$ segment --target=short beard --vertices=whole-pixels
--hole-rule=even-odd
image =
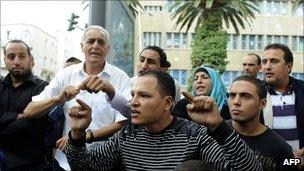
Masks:
[[[28,75],[31,71],[30,69],[26,70],[22,71],[24,72],[15,72],[11,70],[10,72],[9,70],[9,74],[12,75],[10,76],[17,80],[19,81],[23,81]]]

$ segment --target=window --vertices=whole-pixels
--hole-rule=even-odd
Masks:
[[[259,14],[263,14],[264,12],[265,5],[263,0],[259,0],[258,8],[259,10]]]
[[[173,78],[178,81],[179,79],[179,71],[177,70],[172,70],[170,73]]]
[[[294,15],[295,16],[303,16],[303,7],[304,9],[303,5],[300,5],[297,9]]]
[[[256,42],[255,35],[249,35],[249,50],[255,50],[255,46]]]
[[[243,74],[241,73],[243,72],[235,71],[225,71],[221,76],[223,82],[226,87],[229,87],[232,83],[235,78]]]
[[[174,47],[176,48],[180,48],[180,34],[178,33],[174,33]]]
[[[144,6],[145,11],[148,12],[161,12],[162,10],[162,6]]]
[[[191,44],[193,44],[195,39],[196,35],[195,33],[191,33]]]
[[[282,36],[282,43],[287,46],[288,46],[288,36]]]
[[[281,43],[281,36],[275,35],[274,38],[274,42],[277,43]]]
[[[297,51],[297,36],[292,36],[292,43],[291,48],[293,51]]]
[[[233,48],[234,50],[238,49],[238,35],[234,34],[233,35]]]
[[[174,70],[170,70],[170,75],[181,85],[187,85],[188,75],[188,74],[187,70],[178,70],[172,69]]]
[[[304,50],[304,36],[299,36],[299,44],[298,51],[299,51],[303,52]]]
[[[282,15],[288,15],[288,2],[286,1],[282,1]]]
[[[167,33],[167,40],[166,47],[171,48],[172,46],[172,34],[171,33]]]
[[[273,14],[276,15],[280,15],[281,13],[281,6],[280,1],[274,1],[274,9]]]
[[[242,50],[247,50],[247,35],[243,34],[245,35],[242,35]]]
[[[187,37],[187,33],[167,33],[167,40],[166,47],[171,48],[186,48],[188,47],[187,42],[188,42]]]
[[[143,35],[143,47],[146,47],[150,45],[154,46],[153,45],[161,47],[161,33],[153,32],[144,32]]]
[[[168,0],[167,2],[167,6],[168,12],[171,12],[172,10],[173,0]]]
[[[233,50],[231,49],[235,50],[238,49],[238,35],[234,34],[227,34],[227,49]]]
[[[267,35],[267,45],[272,44],[272,35]]]
[[[258,35],[258,39],[257,43],[258,43],[257,45],[258,47],[257,46],[258,50],[262,50],[264,48],[264,44],[263,35]]]
[[[183,48],[187,48],[187,33],[182,33],[182,46]]]
[[[269,0],[265,1],[259,1],[259,4],[260,14],[264,14],[264,13],[268,15],[288,15],[289,13],[289,2],[291,1],[283,0]],[[302,12],[302,16],[303,15],[303,11],[302,11],[298,11],[301,13]],[[263,8],[263,11],[260,9]],[[296,14],[294,15],[299,15],[297,14]],[[291,3],[292,5],[292,2]]]
[[[227,34],[227,49],[232,49],[232,47],[231,38],[230,40],[231,35],[229,34]]]
[[[266,4],[267,8],[266,6],[266,13],[267,15],[271,15],[272,13],[272,2],[270,1],[266,1],[267,6]]]

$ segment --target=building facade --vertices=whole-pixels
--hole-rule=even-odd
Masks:
[[[4,47],[6,43],[10,40],[15,39],[20,39],[27,43],[31,49],[31,52],[34,58],[34,62],[35,64],[33,68],[33,73],[38,76],[45,80],[50,81],[58,69],[57,66],[57,46],[58,42],[56,38],[34,25],[21,23],[19,24],[13,24],[1,25],[1,47]],[[0,74],[4,76],[7,74],[7,70],[5,69],[5,65],[3,59],[4,57],[3,50],[1,50],[1,70]]]
[[[292,5],[291,1],[268,1],[263,0],[259,2],[259,8],[260,12],[256,14],[256,19],[253,20],[252,27],[246,26],[246,29],[240,29],[240,34],[236,35],[233,28],[226,28],[228,41],[227,44],[227,54],[229,63],[226,67],[227,69],[222,78],[226,86],[229,86],[232,81],[236,76],[241,75],[242,65],[242,58],[248,53],[252,52],[261,55],[265,46],[271,43],[282,43],[287,45],[291,48],[294,55],[294,66],[291,74],[297,78],[304,80],[304,52],[303,8],[299,8],[294,15],[291,12]],[[191,51],[191,45],[195,37],[194,26],[186,33],[185,30],[174,29],[175,22],[171,20],[171,14],[176,9],[171,9],[172,0],[167,1],[140,1],[146,12],[140,14],[136,17],[135,42],[135,54],[139,54],[141,49],[149,45],[156,45],[164,48],[172,65],[170,69],[170,74],[177,80],[183,88],[187,88],[187,81],[192,68],[190,59]]]

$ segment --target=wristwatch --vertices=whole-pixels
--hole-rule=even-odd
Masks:
[[[89,138],[86,138],[86,143],[90,143],[94,142],[94,136],[92,130],[88,129],[86,132],[86,135],[88,136],[85,136]]]

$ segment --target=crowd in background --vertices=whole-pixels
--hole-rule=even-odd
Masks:
[[[304,145],[304,81],[290,77],[293,65],[293,55],[288,46],[281,44],[270,44],[264,48],[262,57],[253,53],[247,54],[243,59],[244,75],[236,78],[227,90],[216,68],[208,63],[193,69],[191,92],[181,92],[179,85],[167,72],[171,65],[163,49],[156,46],[148,46],[140,52],[136,67],[138,75],[130,79],[123,70],[107,62],[106,57],[110,48],[110,37],[107,31],[99,26],[89,26],[83,33],[81,48],[85,56],[85,62],[73,57],[69,59],[63,69],[48,83],[33,75],[34,59],[27,44],[20,40],[11,40],[4,47],[4,59],[6,67],[9,72],[0,82],[0,170],[24,171],[53,170],[176,170],[181,169],[196,170],[296,170],[303,169]],[[301,159],[302,163],[288,165],[289,159]],[[265,80],[259,80],[256,75],[261,70]]]

